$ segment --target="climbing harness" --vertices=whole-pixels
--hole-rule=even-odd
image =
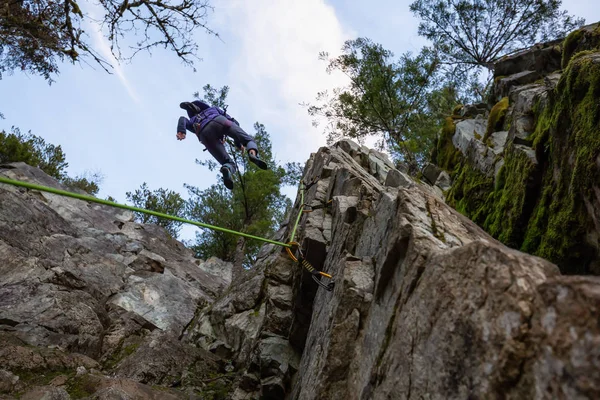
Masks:
[[[300,184],[301,199],[299,212],[295,222],[289,242],[285,243],[240,232],[227,229],[158,212],[132,206],[120,204],[112,201],[101,199],[95,197],[31,183],[7,178],[0,176],[0,183],[41,191],[63,196],[123,209],[155,216],[161,218],[168,219],[209,229],[222,232],[236,235],[284,247],[291,259],[299,264],[312,274],[313,280],[320,286],[329,291],[332,291],[334,287],[333,277],[327,273],[317,270],[305,259],[298,243],[294,241],[295,234],[302,214],[311,211],[304,209],[304,191],[308,189],[318,182],[319,177],[315,178],[312,182],[305,186],[302,180]],[[324,278],[333,280],[326,284],[318,278]],[[293,254],[296,252],[300,255],[297,257]]]

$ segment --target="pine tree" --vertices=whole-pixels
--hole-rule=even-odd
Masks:
[[[231,191],[225,188],[218,175],[219,182],[203,190],[186,184],[190,197],[187,203],[187,214],[190,219],[262,237],[269,237],[277,227],[292,204],[291,200],[281,193],[281,187],[298,178],[299,165],[292,163],[282,166],[275,160],[272,153],[270,136],[263,125],[257,122],[254,126],[254,137],[258,147],[260,156],[269,166],[269,170],[261,170],[248,160],[247,156],[238,152],[231,144],[227,144],[229,153],[239,167],[233,177],[235,188]],[[198,257],[206,259],[212,255],[234,263],[234,280],[241,276],[243,268],[248,268],[254,261],[262,242],[206,229],[197,233],[195,242],[191,244]],[[224,108],[228,90],[226,86],[218,90],[207,84],[204,88],[206,102]],[[212,161],[197,161],[198,164],[209,167],[212,171],[216,171],[218,166]]]

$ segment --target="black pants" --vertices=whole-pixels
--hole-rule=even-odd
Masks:
[[[224,146],[222,139],[226,136],[231,137],[234,141],[246,147],[247,151],[254,150],[258,153],[258,149],[253,137],[249,135],[240,127],[223,116],[217,116],[204,127],[197,136],[201,142],[215,159],[222,165],[227,165],[233,172],[237,167],[231,159]]]

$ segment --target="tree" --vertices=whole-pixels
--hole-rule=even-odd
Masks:
[[[292,201],[280,192],[282,186],[292,180],[300,177],[294,176],[287,176],[288,172],[300,169],[294,164],[288,164],[285,168],[277,165],[272,155],[270,138],[263,124],[255,123],[255,140],[259,148],[261,157],[269,166],[270,170],[260,170],[246,158],[231,152],[239,169],[234,175],[234,188],[231,192],[221,183],[215,184],[204,190],[185,184],[190,196],[188,203],[188,215],[190,219],[261,237],[269,237],[274,231],[292,206]],[[196,242],[192,245],[198,257],[206,259],[212,255],[234,263],[234,278],[240,277],[243,267],[247,268],[254,263],[257,254],[262,243],[257,241],[211,230],[204,230],[196,234]],[[210,170],[215,170],[217,166],[211,163]],[[207,164],[196,161],[203,166]]]
[[[247,157],[242,156],[229,144],[229,152],[238,166],[238,170],[234,175],[234,188],[231,192],[220,182],[204,190],[185,184],[190,196],[187,202],[187,214],[190,219],[262,237],[269,237],[274,231],[292,205],[291,200],[280,192],[282,186],[289,183],[298,184],[300,178],[298,175],[299,165],[290,163],[283,167],[276,162],[272,154],[270,137],[263,124],[254,123],[255,138],[261,157],[269,166],[269,170],[261,170],[248,161]],[[229,234],[206,229],[197,233],[195,242],[191,244],[198,257],[206,259],[212,255],[234,263],[234,280],[240,276],[244,267],[249,267],[254,261],[262,243],[242,237],[237,237]],[[225,103],[228,87],[216,89],[207,84],[204,88],[204,98],[209,104],[226,107]],[[204,162],[196,160],[198,164],[206,166],[214,172],[218,166],[212,160]]]
[[[150,210],[183,218],[185,215],[185,202],[181,196],[176,192],[160,188],[151,192],[145,181],[135,192],[126,192],[126,199],[132,203],[136,207]],[[159,225],[166,229],[173,238],[177,238],[182,222],[161,218],[143,213],[135,212],[135,220],[141,223],[147,223]]]
[[[407,52],[401,56],[398,62],[392,61],[393,53],[365,38],[360,38],[346,42],[342,49],[343,54],[330,60],[328,53],[321,53],[320,58],[328,61],[327,72],[340,71],[350,78],[350,84],[346,87],[334,89],[332,95],[326,91],[317,94],[317,100],[320,104],[308,105],[308,113],[315,117],[324,117],[327,121],[326,132],[329,144],[343,137],[349,137],[360,141],[373,134],[380,138],[378,145],[381,149],[387,148],[401,161],[405,162],[413,172],[417,171],[434,140],[435,132],[423,128],[423,120],[432,101],[430,95],[439,85],[437,55],[429,49],[425,48],[416,57]]]
[[[86,172],[73,178],[69,177],[64,178],[62,182],[68,186],[72,188],[76,188],[82,190],[87,193],[94,196],[99,192],[100,187],[99,187],[104,177],[100,172],[93,172],[91,173],[86,171]]]
[[[102,11],[101,20],[97,21],[89,14],[84,13],[81,6],[90,6],[92,2],[88,0],[78,2],[74,0],[0,0],[0,80],[3,72],[12,72],[16,70],[25,70],[43,77],[51,83],[52,77],[59,72],[58,63],[67,60],[74,63],[81,61],[86,62],[90,59],[109,73],[112,66],[90,42],[87,34],[81,27],[86,23],[92,23],[100,29],[99,21],[105,29],[104,35],[110,43],[110,49],[117,61],[129,61],[140,51],[150,51],[156,47],[160,47],[171,50],[187,65],[193,65],[194,60],[199,60],[198,47],[194,40],[194,32],[199,28],[211,34],[217,35],[206,24],[207,15],[211,8],[207,0],[98,0]],[[129,51],[122,51],[124,40]]]
[[[502,56],[519,48],[528,47],[539,41],[545,41],[566,36],[568,32],[583,24],[584,20],[568,15],[567,11],[560,11],[561,0],[416,0],[410,6],[410,10],[421,19],[419,27],[419,34],[432,41],[440,52],[444,63],[461,67],[465,71],[482,67],[491,70],[495,62]]]
[[[88,173],[72,178],[67,175],[66,171],[68,164],[66,161],[66,156],[61,147],[48,143],[42,138],[31,133],[23,134],[17,127],[12,127],[11,132],[7,134],[5,131],[0,132],[0,163],[20,162],[24,162],[31,166],[38,168],[67,186],[74,187],[81,189],[92,195],[97,194],[102,178],[101,172]]]
[[[20,162],[24,162],[31,166],[39,168],[49,175],[59,180],[64,180],[67,176],[65,171],[68,166],[65,155],[60,145],[56,146],[52,144],[46,143],[44,139],[29,132],[25,134],[21,133],[20,129],[13,126],[9,134],[4,131],[0,132],[0,163]]]

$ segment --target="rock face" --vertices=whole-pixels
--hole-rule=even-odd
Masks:
[[[454,115],[455,130],[450,142],[448,133],[441,134],[437,149],[445,150],[436,162],[450,173],[451,188],[445,189],[446,201],[471,219],[504,244],[555,262],[565,274],[600,274],[600,161],[600,144],[597,133],[600,129],[598,101],[600,88],[600,24],[592,24],[572,32],[565,40],[543,43],[500,60],[495,66],[495,81],[489,115],[478,114],[475,119]]]
[[[596,53],[571,54],[565,71],[553,73],[561,47],[553,43],[502,60],[508,81],[497,85],[500,106],[485,110],[485,103],[463,107],[447,120],[439,150],[450,154],[447,171],[432,165],[422,172],[428,184],[410,177],[383,154],[347,140],[317,150],[306,163],[303,176],[307,189],[273,240],[297,242],[305,261],[333,278],[316,278],[330,290],[318,285],[309,272],[277,245],[263,245],[253,268],[231,286],[231,266],[214,259],[203,262],[158,227],[133,223],[131,214],[61,197],[0,184],[0,398],[179,399],[480,399],[600,399],[600,277],[575,275],[583,259],[593,267],[599,242],[600,174],[599,121],[600,56]],[[19,163],[1,167],[2,175],[52,186],[61,186],[42,172]],[[504,243],[552,258],[559,254],[560,267],[543,258],[508,248]],[[533,71],[544,78],[535,81],[524,71]],[[587,40],[595,33],[587,28],[582,35]]]
[[[194,317],[197,307],[212,303],[229,285],[231,265],[213,259],[206,262],[194,258],[192,252],[177,241],[170,238],[162,228],[135,223],[130,212],[37,191],[0,184],[0,332],[2,337],[0,369],[5,368],[22,382],[27,377],[42,371],[74,371],[79,367],[110,370],[114,367],[118,376],[139,378],[143,365],[134,367],[120,364],[121,359],[133,354],[147,364],[152,357],[145,343],[158,334],[164,342],[176,340]],[[39,170],[20,163],[0,166],[0,174],[10,178],[65,189],[57,182]],[[213,355],[192,353],[193,348],[180,351],[192,358],[186,364],[178,360],[180,371],[163,371],[154,364],[153,373],[166,375],[150,383],[164,383],[169,375],[174,380],[181,380],[181,369],[198,361],[207,362]],[[1,386],[7,386],[8,377]],[[166,362],[164,356],[158,364]]]
[[[269,399],[498,398],[592,398],[600,394],[599,389],[587,379],[600,373],[593,344],[600,339],[599,327],[593,325],[600,314],[596,304],[600,299],[600,279],[589,277],[562,277],[556,266],[540,258],[509,249],[446,204],[434,188],[416,182],[395,168],[382,172],[378,166],[389,164],[369,161],[371,157],[380,157],[347,140],[328,148],[321,148],[306,164],[304,182],[320,179],[307,191],[304,201],[313,211],[301,215],[297,238],[310,264],[334,276],[334,291],[323,290],[279,248],[264,246],[258,264],[237,287],[202,312],[186,333],[186,341],[233,359],[239,374],[231,399]],[[288,240],[292,226],[284,226],[276,239]],[[584,298],[572,297],[581,289]],[[392,176],[402,177],[388,185]]]
[[[595,398],[600,396],[598,357],[600,302],[600,278],[563,276],[551,262],[507,248],[446,204],[438,188],[417,182],[393,166],[385,156],[346,140],[314,153],[305,166],[304,177],[307,187],[295,239],[308,263],[333,276],[334,290],[325,290],[280,247],[270,244],[262,247],[256,264],[242,279],[222,292],[227,282],[210,273],[215,267],[203,268],[175,241],[169,242],[161,229],[134,224],[127,215],[4,186],[0,190],[3,224],[2,327],[0,334],[0,390],[30,398],[137,398],[160,399],[207,398],[253,399],[514,398]],[[3,173],[48,184],[37,170],[15,165]],[[298,197],[293,213],[273,239],[288,242],[301,206]],[[189,298],[198,305],[187,312]],[[112,272],[99,276],[100,265]],[[23,242],[35,233],[40,240]],[[169,271],[164,281],[154,280]],[[17,294],[27,300],[12,301]]]

